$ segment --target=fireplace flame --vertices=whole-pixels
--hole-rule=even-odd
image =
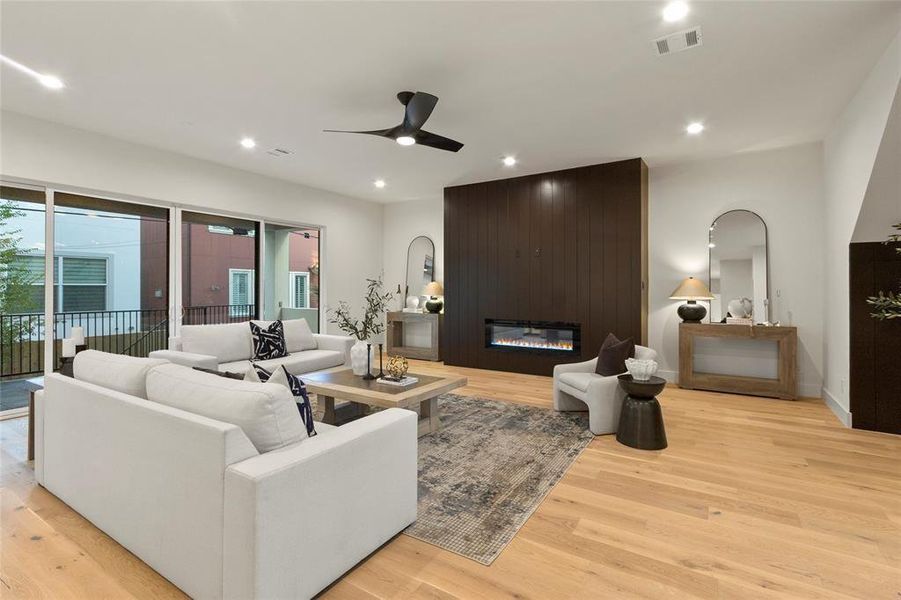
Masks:
[[[491,341],[492,345],[514,347],[519,347],[546,350],[573,351],[574,347],[572,341],[561,341],[551,342],[543,340],[531,340],[519,338],[498,338]]]

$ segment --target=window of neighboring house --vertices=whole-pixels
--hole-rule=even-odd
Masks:
[[[289,272],[289,284],[290,296],[289,300],[291,308],[310,308],[309,272]]]
[[[91,312],[107,310],[108,284],[108,257],[81,257],[59,256],[54,259],[54,298],[57,312]],[[17,261],[30,276],[32,292],[28,303],[27,312],[42,312],[44,308],[44,255],[23,255],[17,257]]]
[[[230,315],[234,317],[239,316],[247,316],[246,313],[251,310],[254,303],[254,271],[249,269],[229,269],[229,295]]]

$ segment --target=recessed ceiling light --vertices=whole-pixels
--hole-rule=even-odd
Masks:
[[[47,88],[57,90],[65,87],[63,81],[58,77],[51,75],[40,73],[24,65],[5,56],[0,55],[0,61],[34,78]]]
[[[505,156],[503,159],[503,164],[506,166],[510,167],[515,165],[517,161],[515,157],[511,156]]]
[[[240,145],[243,147],[247,149],[251,149],[255,147],[256,143],[254,139],[248,137],[244,137],[240,142]]]
[[[716,244],[712,242],[711,242],[708,244],[708,248],[712,248],[711,249],[716,247]]]
[[[386,182],[382,179],[378,179],[374,181],[374,185],[375,187],[380,189],[385,187],[386,186]]]
[[[694,122],[689,124],[686,128],[686,132],[692,135],[696,135],[700,133],[704,130],[704,125],[699,122]]]
[[[409,136],[401,136],[396,138],[396,142],[401,145],[406,146],[415,145],[416,141],[413,137]]]
[[[666,22],[676,22],[685,18],[689,11],[689,5],[685,2],[680,0],[676,0],[668,3],[665,7],[662,14],[663,18]]]

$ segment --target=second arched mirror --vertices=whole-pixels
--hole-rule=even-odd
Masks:
[[[761,217],[750,210],[734,210],[721,214],[712,224],[709,231],[709,274],[710,290],[714,298],[710,303],[710,322],[724,322],[727,317],[743,317],[752,319],[756,323],[769,321],[769,308],[767,228]]]
[[[435,252],[433,240],[426,236],[418,236],[412,240],[408,248],[406,271],[405,294],[407,298],[412,296],[420,299],[418,305],[422,307],[424,287],[434,279],[434,262]]]

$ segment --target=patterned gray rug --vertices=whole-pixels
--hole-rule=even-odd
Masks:
[[[491,564],[523,525],[570,465],[594,437],[588,429],[587,413],[563,413],[522,405],[446,393],[439,399],[442,428],[437,434],[427,435],[419,439],[419,496],[417,521],[405,530],[406,534],[486,565]]]

